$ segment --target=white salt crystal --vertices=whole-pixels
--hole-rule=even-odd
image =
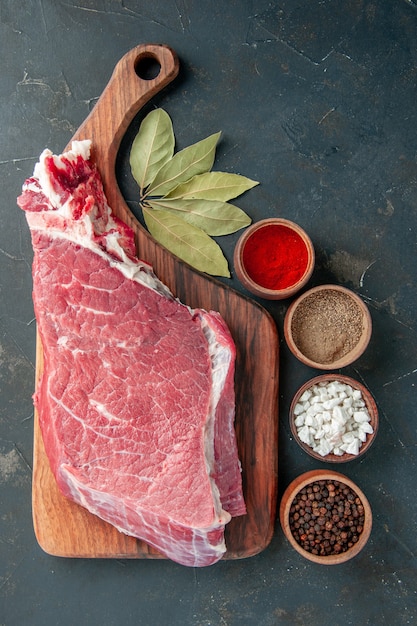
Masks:
[[[355,411],[353,415],[354,420],[357,422],[369,422],[370,418],[368,413],[364,411]]]
[[[299,437],[302,442],[308,444],[306,445],[311,445],[312,443],[312,439],[310,431],[310,428],[307,426],[302,426],[298,432]]]
[[[358,429],[357,434],[358,437],[363,444],[365,442],[367,437],[367,433],[365,433],[362,429]]]
[[[324,410],[325,409],[332,409],[339,404],[339,399],[337,398],[332,398],[327,401],[323,403]]]
[[[322,403],[321,402],[321,397],[318,395],[314,396],[313,396],[310,401],[311,405],[318,404]]]
[[[307,389],[304,392],[299,399],[300,402],[303,403],[307,401],[311,398],[313,392]]]
[[[330,453],[332,449],[331,445],[324,439],[323,438],[320,442],[319,446],[317,446],[316,451],[323,457]]]
[[[302,426],[304,425],[305,419],[305,413],[302,413],[296,417],[294,421],[294,423],[297,429]]]
[[[314,416],[322,412],[323,409],[321,404],[314,404],[316,405],[311,405],[307,408],[306,413],[306,414],[310,416]]]
[[[371,434],[374,432],[373,429],[372,425],[368,422],[363,422],[365,423],[361,423],[359,427],[361,431],[365,432],[366,433]]]
[[[299,402],[295,404],[294,411],[294,415],[298,415],[305,411],[302,403]]]
[[[357,455],[359,452],[359,447],[360,447],[358,439],[356,439],[350,443],[346,449],[346,452],[350,454]]]
[[[304,424],[311,427],[317,428],[317,421],[314,416],[308,413],[307,413]]]

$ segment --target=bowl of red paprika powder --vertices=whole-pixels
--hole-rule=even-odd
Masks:
[[[315,256],[314,248],[310,238],[300,226],[289,220],[282,218],[267,218],[256,223],[246,229],[237,242],[234,254],[234,264],[237,277],[246,289],[255,295],[270,300],[277,300],[289,298],[305,286],[310,278],[314,268]]]

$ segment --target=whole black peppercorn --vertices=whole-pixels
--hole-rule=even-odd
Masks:
[[[313,483],[302,489],[295,497],[290,509],[289,524],[294,538],[301,547],[310,553],[322,556],[329,556],[345,552],[357,542],[363,529],[364,519],[364,508],[357,494],[348,486],[338,481],[327,481],[321,480]]]

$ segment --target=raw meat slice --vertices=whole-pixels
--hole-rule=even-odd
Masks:
[[[108,206],[97,169],[89,159],[90,141],[73,142],[72,150],[58,157],[45,149],[31,179],[26,180],[17,204],[26,211],[34,249],[33,275],[35,312],[44,353],[44,372],[34,397],[47,454],[59,487],[65,495],[124,532],[144,540],[175,561],[190,566],[206,566],[218,561],[225,552],[224,527],[231,517],[246,513],[234,427],[234,377],[235,347],[228,328],[219,313],[190,308],[180,303],[154,274],[150,266],[136,258],[132,230],[114,216]]]

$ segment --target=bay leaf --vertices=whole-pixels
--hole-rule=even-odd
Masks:
[[[209,171],[212,167],[214,162],[216,146],[222,132],[218,132],[196,143],[191,145],[176,153],[158,172],[155,178],[147,191],[147,196],[163,196],[167,194],[175,187],[196,175]]]
[[[163,109],[159,108],[152,111],[143,119],[138,132],[133,142],[130,154],[130,165],[132,174],[143,193],[146,188],[153,180],[162,166],[172,158],[174,153],[175,141],[172,122],[168,114]]]
[[[146,225],[152,236],[161,244],[171,252],[199,271],[216,276],[230,277],[227,261],[217,243],[201,229],[185,222],[175,213],[161,209],[153,209],[143,205],[143,214]]]
[[[176,213],[186,222],[200,228],[209,235],[214,236],[219,236],[229,234],[247,226],[252,222],[247,214],[238,207],[229,203],[220,201],[200,199],[178,199],[160,198],[149,200],[149,204],[155,209],[162,208]]]
[[[195,176],[191,179],[179,185],[169,192],[166,197],[171,198],[196,198],[222,201],[226,202],[240,195],[260,183],[241,175],[223,172],[207,172]]]

